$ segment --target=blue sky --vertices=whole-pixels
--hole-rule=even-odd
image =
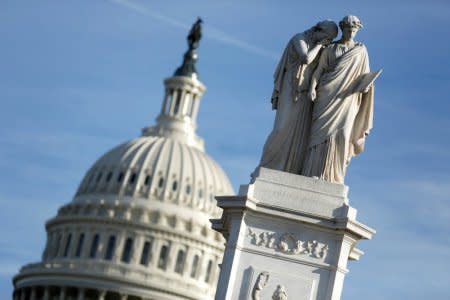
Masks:
[[[223,166],[235,188],[248,182],[249,175],[258,162],[262,146],[273,124],[274,115],[270,106],[273,72],[288,38],[323,19],[339,20],[349,13],[359,16],[365,26],[356,37],[368,47],[372,69],[384,68],[384,72],[377,82],[376,92],[375,125],[363,154],[352,161],[345,181],[350,188],[350,203],[359,210],[359,219],[378,230],[372,241],[362,242],[359,247],[367,253],[359,262],[351,262],[344,287],[343,300],[410,299],[448,299],[450,292],[450,172],[450,52],[450,3],[444,0],[348,1],[285,1],[235,0],[147,1],[140,0],[46,1],[5,0],[0,2],[0,229],[0,299],[9,299],[12,289],[11,278],[23,264],[39,261],[45,241],[44,222],[55,214],[58,207],[70,201],[84,173],[99,156],[117,144],[138,136],[142,127],[153,124],[159,111],[163,93],[162,80],[171,75],[180,63],[186,47],[185,37],[190,26],[198,15],[204,19],[204,38],[200,44],[198,68],[201,79],[208,88],[200,108],[198,134],[205,138],[208,153]]]

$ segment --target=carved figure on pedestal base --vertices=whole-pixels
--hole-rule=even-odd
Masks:
[[[287,300],[288,298],[287,293],[284,287],[285,286],[279,285],[278,284],[277,288],[274,293],[272,297],[273,300]]]
[[[261,272],[258,276],[258,277],[253,288],[252,295],[252,300],[261,300],[260,297],[260,293],[262,289],[266,286],[269,279],[269,273],[267,272]]]

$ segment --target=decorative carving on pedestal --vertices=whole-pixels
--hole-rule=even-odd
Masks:
[[[258,234],[252,230],[253,229],[248,228],[248,237],[250,237],[250,243],[254,245],[269,248],[290,255],[309,254],[309,256],[320,259],[324,259],[328,253],[329,247],[326,243],[321,243],[316,240],[303,241],[294,234],[290,233],[277,234],[279,233],[265,231]]]
[[[258,275],[258,276],[253,288],[252,293],[252,300],[261,300],[260,295],[262,289],[265,288],[268,282],[269,278],[270,277],[268,272],[264,271]],[[272,296],[272,300],[287,300],[287,293],[285,287],[282,285],[277,285],[277,287]]]
[[[284,286],[280,285],[278,285],[277,288],[274,293],[272,297],[273,300],[287,300],[288,298],[287,293]]]
[[[267,272],[261,272],[258,276],[258,277],[253,288],[252,295],[252,300],[260,300],[260,293],[262,289],[266,286],[269,279],[269,273]]]

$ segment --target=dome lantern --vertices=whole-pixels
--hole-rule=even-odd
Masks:
[[[198,79],[198,74],[195,65],[198,58],[197,50],[201,36],[201,25],[202,21],[199,17],[193,25],[187,38],[189,47],[184,56],[183,62],[181,66],[177,68],[173,76],[164,80],[165,90],[161,111],[157,119],[157,125],[153,127],[147,127],[143,129],[143,135],[146,136],[155,134],[173,138],[183,142],[202,151],[204,150],[204,143],[202,139],[195,134],[196,126],[196,121],[201,98],[206,88]]]

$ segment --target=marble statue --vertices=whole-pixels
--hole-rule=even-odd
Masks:
[[[373,113],[373,98],[374,93],[373,82],[380,72],[370,73],[368,53],[364,45],[354,40],[355,35],[362,26],[361,21],[355,16],[345,16],[339,24],[342,34],[341,39],[325,48],[321,53],[317,67],[313,73],[309,90],[309,97],[313,102],[312,117],[308,147],[306,152],[304,165],[301,174],[307,176],[316,177],[331,182],[344,183],[344,177],[351,158],[364,150],[365,139],[372,127]]]
[[[276,110],[276,116],[273,129],[265,144],[260,164],[263,167],[300,174],[308,142],[309,130],[311,121],[312,107],[311,102],[307,97],[311,76],[317,64],[319,52],[337,36],[338,28],[334,22],[326,20],[318,23],[310,29],[295,35],[291,38],[286,47],[274,74],[274,88],[272,98],[272,108]]]
[[[351,158],[364,150],[365,138],[372,127],[374,90],[373,83],[381,72],[370,72],[367,49],[363,44],[354,40],[356,33],[362,26],[361,21],[355,16],[350,15],[343,18],[339,24],[343,35],[337,42],[329,43],[337,36],[337,25],[331,21],[322,21],[312,28],[296,35],[289,41],[275,72],[275,83],[272,99],[272,107],[277,110],[273,129],[264,146],[261,160],[259,166],[276,170],[313,177],[336,183],[344,183],[345,174]]]

